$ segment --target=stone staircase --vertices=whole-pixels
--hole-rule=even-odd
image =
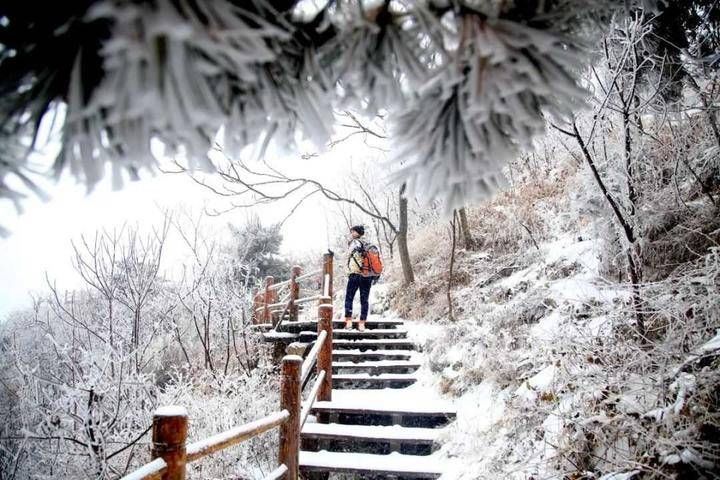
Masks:
[[[416,372],[421,366],[421,354],[407,337],[408,333],[402,321],[371,317],[364,332],[342,329],[343,321],[334,321],[333,344],[333,396],[330,402],[316,402],[312,410],[313,417],[303,426],[301,437],[300,468],[304,478],[328,478],[328,474],[344,473],[344,478],[359,478],[374,479],[387,478],[414,479],[437,478],[443,473],[443,464],[432,454],[439,433],[456,415],[454,409],[442,401],[429,400],[435,395],[416,385]],[[310,343],[316,336],[315,322],[301,322],[285,323],[286,330],[294,334],[297,341]]]

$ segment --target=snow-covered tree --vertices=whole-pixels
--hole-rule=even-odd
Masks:
[[[234,274],[242,267],[233,254],[216,240],[202,235],[199,221],[194,229],[179,220],[168,219],[159,234],[141,235],[136,229],[127,227],[78,240],[73,263],[84,282],[83,287],[65,292],[51,283],[49,294],[37,298],[32,308],[13,314],[0,327],[0,478],[74,478],[103,479],[119,477],[147,461],[149,434],[153,411],[158,405],[183,403],[193,415],[192,438],[206,437],[268,413],[277,402],[269,367],[258,339],[250,334],[247,285]],[[248,468],[263,472],[274,466],[274,451],[258,441],[244,446],[199,467],[208,476],[246,475]],[[165,278],[160,267],[166,232],[171,226],[179,230],[189,253],[179,279]]]
[[[616,14],[659,7],[653,0],[552,0],[512,1],[480,0],[364,1],[252,0],[171,1],[83,0],[50,4],[34,0],[4,3],[0,10],[0,122],[3,157],[0,161],[0,179],[13,175],[25,178],[24,161],[40,132],[43,118],[60,116],[62,147],[55,161],[55,173],[69,171],[91,187],[99,181],[110,164],[116,187],[156,164],[150,141],[157,140],[193,168],[214,169],[206,154],[217,138],[232,156],[252,143],[264,151],[271,140],[287,146],[301,136],[324,146],[333,130],[332,106],[347,105],[373,113],[382,108],[390,111],[397,124],[398,155],[407,162],[403,177],[413,190],[446,200],[447,207],[459,206],[467,198],[487,195],[501,183],[500,167],[543,130],[546,116],[564,117],[578,107],[584,95],[576,83],[582,42]],[[4,182],[0,191],[4,198],[14,194]],[[6,147],[19,141],[24,152]]]

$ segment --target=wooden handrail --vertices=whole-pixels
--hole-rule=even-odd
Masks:
[[[274,303],[267,305],[267,308],[272,309],[274,309],[278,307],[285,307],[288,303],[288,301],[284,301],[280,302]]]
[[[185,479],[187,463],[199,460],[212,454],[235,445],[281,425],[288,421],[291,417],[291,413],[286,409],[269,415],[260,419],[185,446],[188,419],[186,410],[181,407],[161,407],[156,412],[153,419],[153,456],[158,457],[119,480],[178,480]],[[288,471],[284,464],[274,471],[266,478],[282,478],[273,476],[283,468],[283,472]]]
[[[274,428],[282,424],[290,417],[290,413],[286,410],[272,414],[260,419],[215,435],[200,441],[195,442],[187,446],[187,463],[192,462],[214,453],[235,445]]]
[[[298,317],[298,307],[303,304],[319,300],[324,296],[333,296],[333,261],[334,255],[331,251],[323,255],[322,268],[301,275],[302,268],[298,266],[293,266],[288,280],[276,283],[274,278],[270,276],[265,278],[263,289],[254,295],[252,313],[253,323],[274,324],[277,331],[280,327],[286,314],[291,321],[296,321]],[[299,283],[307,279],[322,275],[322,284],[320,290],[320,295],[299,298]],[[287,286],[289,291],[278,303],[278,291]],[[276,322],[272,319],[279,313],[281,318]]]
[[[120,479],[121,480],[157,480],[161,479],[163,474],[167,471],[167,465],[162,458],[157,458]]]
[[[301,373],[301,385],[304,385],[314,366],[319,352],[321,348],[326,340],[327,336],[327,331],[321,331],[318,335],[314,345],[311,350],[308,354],[303,363]]]
[[[312,300],[318,300],[318,334],[315,344],[304,362],[299,356],[291,355],[283,357],[280,387],[280,410],[267,416],[187,445],[188,418],[187,411],[181,407],[161,407],[154,413],[152,428],[153,460],[125,476],[120,480],[185,480],[187,464],[201,459],[278,427],[280,432],[279,466],[267,476],[265,480],[298,480],[299,473],[300,430],[310,414],[315,401],[330,401],[332,394],[332,253],[324,254],[323,275],[323,295],[297,299],[297,289],[292,288],[288,305],[295,305]],[[272,291],[273,277],[266,277],[264,294],[257,294],[252,301],[257,304],[262,297],[262,305],[253,309],[253,313],[262,312],[262,319],[269,319],[272,307],[283,305],[283,301],[275,304],[268,302],[277,293]],[[304,405],[302,401],[302,387],[310,376],[314,364],[317,376]],[[290,283],[295,286],[301,277],[299,267],[293,267]],[[315,275],[320,272],[314,272],[306,276]]]
[[[295,301],[295,304],[300,304],[307,303],[320,300],[323,296],[324,295],[315,295],[313,296],[301,298]]]
[[[323,273],[323,269],[319,269],[299,276],[295,279],[296,282],[300,282],[308,279]]]
[[[324,381],[325,375],[325,371],[321,371],[318,375],[312,388],[304,405],[302,409],[300,423],[301,429],[304,425],[306,420],[316,400],[319,391]]]
[[[266,476],[263,480],[279,480],[285,477],[285,476],[288,472],[288,471],[287,467],[283,464],[282,464],[272,472]]]
[[[269,290],[276,290],[287,285],[289,285],[290,281],[291,280],[285,280],[285,281],[277,283],[273,283],[269,288]]]
[[[303,385],[312,368],[313,364],[316,366],[317,376],[300,414],[300,429],[304,425],[316,400],[330,401],[332,396],[332,340],[333,336],[332,329],[332,305],[330,297],[324,296],[318,308],[318,336],[314,346],[302,366],[301,385]]]

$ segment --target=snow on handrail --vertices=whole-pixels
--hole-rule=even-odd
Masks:
[[[306,303],[319,300],[324,296],[320,295],[316,295],[314,296],[301,298],[297,300],[294,301],[294,304],[298,305],[304,303]]]
[[[267,305],[267,308],[272,309],[274,309],[278,307],[282,307],[287,305],[289,303],[286,301],[282,301],[280,302],[279,302]]]
[[[307,273],[296,277],[295,281],[298,282],[302,281],[322,273],[322,269],[318,269],[318,270]]]
[[[304,407],[302,408],[300,420],[300,427],[304,426],[308,416],[317,398],[318,392],[325,378],[326,373],[323,369],[318,375],[307,399]]]
[[[266,476],[263,480],[278,480],[284,478],[285,475],[288,471],[287,467],[284,463],[277,468]]]
[[[288,285],[290,284],[290,280],[286,280],[286,281],[275,283],[274,283],[268,287],[268,290],[276,290],[286,285]]]
[[[156,458],[156,459],[144,465],[136,470],[121,478],[120,480],[151,480],[160,479],[162,475],[168,467],[164,459],[160,458]]]
[[[289,418],[290,414],[286,409],[280,412],[276,412],[263,418],[212,436],[208,438],[190,444],[187,448],[187,461],[188,463],[202,458],[216,452],[237,444],[269,430],[283,423]]]
[[[316,340],[314,345],[306,358],[303,363],[301,371],[301,377],[300,384],[304,385],[316,361],[319,352],[327,337],[327,330],[321,331]]]

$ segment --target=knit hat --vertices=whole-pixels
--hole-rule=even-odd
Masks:
[[[357,226],[353,226],[349,229],[352,231],[356,231],[360,236],[363,236],[365,232],[364,226],[360,225],[355,225]]]

